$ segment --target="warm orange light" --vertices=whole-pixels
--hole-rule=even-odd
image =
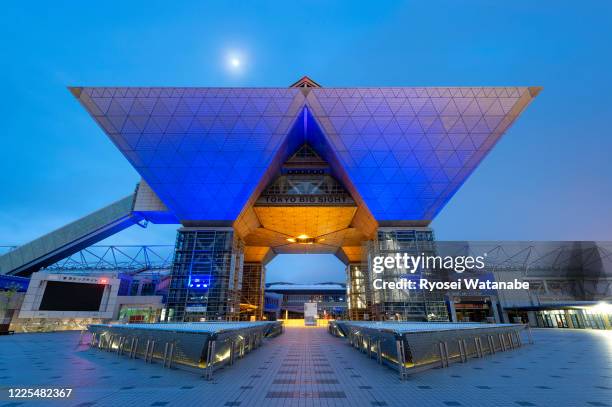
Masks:
[[[305,234],[302,234],[294,238],[287,238],[286,240],[292,243],[305,244],[314,244],[315,242],[315,238],[312,238]]]
[[[109,281],[105,278],[102,278],[100,281],[101,284],[107,284],[108,282]]]

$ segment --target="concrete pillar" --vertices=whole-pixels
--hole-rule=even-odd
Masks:
[[[490,297],[492,312],[493,310],[493,316],[496,324],[497,323],[501,323],[500,316],[498,310],[498,302],[496,298],[494,297]]]
[[[456,308],[455,307],[454,299],[451,295],[448,299],[449,309],[449,317],[451,322],[457,322]]]
[[[537,319],[536,312],[532,311],[528,311],[527,313],[528,317],[528,322],[529,326],[533,327],[537,327]]]
[[[509,317],[506,311],[502,311],[502,313],[500,315],[500,322],[503,323],[509,323],[511,322]]]

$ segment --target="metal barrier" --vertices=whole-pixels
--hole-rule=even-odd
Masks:
[[[447,368],[451,363],[458,362],[465,363],[471,358],[479,358],[499,352],[519,348],[524,344],[520,336],[525,333],[529,344],[534,343],[529,326],[520,324],[439,323],[420,322],[371,322],[331,321],[328,327],[328,333],[338,337],[344,337],[350,345],[367,354],[369,358],[376,357],[379,364],[386,364],[398,369],[401,379],[405,379],[409,374],[426,369],[436,367]]]
[[[205,323],[148,324],[95,324],[88,327],[91,334],[90,346],[102,350],[113,351],[120,355],[127,354],[130,359],[141,358],[147,363],[152,363],[156,360],[161,362],[164,368],[172,368],[175,364],[189,368],[203,369],[205,379],[212,379],[214,370],[226,364],[234,364],[237,358],[242,358],[247,353],[262,345],[264,337],[272,337],[282,333],[282,322],[207,322]]]

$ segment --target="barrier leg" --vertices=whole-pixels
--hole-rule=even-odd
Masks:
[[[169,348],[168,359],[167,364],[163,367],[171,368],[173,360],[175,344],[176,343],[173,342],[169,343]]]
[[[166,365],[167,357],[168,357],[169,343],[167,342],[166,341],[164,349],[163,362],[163,367],[167,366]]]
[[[396,348],[398,365],[399,365],[400,380],[403,380],[407,378],[407,371],[405,366],[404,349],[404,345],[402,341],[400,340],[396,340]]]
[[[214,363],[215,349],[216,344],[215,341],[209,341],[208,345],[207,354],[207,364],[205,370],[205,375],[206,380],[212,380],[213,374]]]
[[[464,363],[467,361],[467,357],[463,342],[461,339],[459,341],[458,339],[458,344],[461,362]]]

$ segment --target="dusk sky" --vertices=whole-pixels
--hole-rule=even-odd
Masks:
[[[325,86],[541,86],[545,88],[431,224],[438,240],[612,240],[612,138],[610,122],[612,118],[612,2],[600,1],[488,1],[378,2],[310,1],[196,2],[108,1],[97,4],[77,2],[12,2],[4,5],[0,16],[1,74],[3,84],[0,162],[0,245],[22,244],[132,193],[140,177],[65,87],[76,86],[287,86],[305,74]],[[268,266],[268,281],[345,281],[343,265],[332,256],[292,256],[280,256]],[[101,244],[173,244],[177,225],[150,225],[148,229],[130,228]],[[240,67],[231,67],[231,58],[239,59]]]

